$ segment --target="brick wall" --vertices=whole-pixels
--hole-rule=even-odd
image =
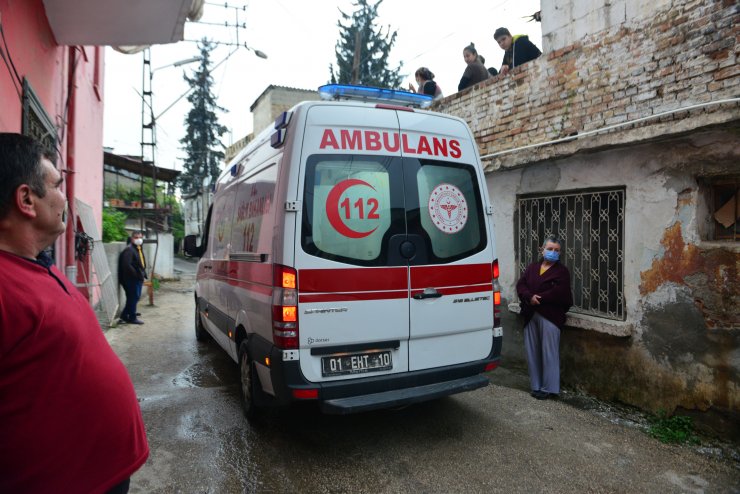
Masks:
[[[740,67],[737,62],[740,45],[740,9],[734,0],[676,0],[670,9],[657,10],[650,18],[635,19],[582,39],[513,70],[508,76],[497,76],[474,87],[447,97],[435,105],[435,110],[459,116],[468,122],[476,137],[482,156],[585,133],[696,104],[740,97]],[[516,166],[612,145],[624,144],[739,119],[740,104],[731,102],[689,111],[684,111],[557,144],[504,153],[484,160],[487,171]]]

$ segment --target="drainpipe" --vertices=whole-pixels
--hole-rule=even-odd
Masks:
[[[77,267],[75,259],[75,241],[76,213],[74,205],[75,191],[75,147],[76,135],[75,131],[76,109],[76,87],[75,74],[76,70],[75,55],[76,48],[72,45],[69,49],[68,76],[68,113],[66,135],[67,144],[66,149],[66,194],[68,202],[68,214],[65,235],[65,274],[72,283],[77,283]]]

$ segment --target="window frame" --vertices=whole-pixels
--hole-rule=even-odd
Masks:
[[[520,273],[532,262],[537,261],[544,239],[551,234],[557,235],[563,243],[561,253],[562,262],[570,270],[575,302],[570,312],[617,321],[626,321],[626,303],[624,291],[625,256],[624,252],[625,236],[626,186],[615,187],[582,189],[516,195],[514,222],[514,237],[515,263]],[[537,233],[523,231],[529,221],[533,221],[533,211],[523,214],[523,201],[549,201],[566,202],[565,219],[560,219],[560,213],[547,224],[547,208],[537,208],[536,219]],[[583,218],[584,206],[588,201],[591,205],[598,195],[600,204],[605,195],[608,201],[616,201],[617,210],[588,209],[589,218]],[[580,228],[576,228],[577,204],[581,204]],[[583,249],[576,251],[577,246],[587,243],[591,246],[587,251]],[[598,219],[597,229],[591,228],[592,218]],[[606,231],[600,227],[603,222],[607,222]],[[615,229],[608,228],[613,219]],[[568,207],[573,200],[572,212]],[[613,260],[614,269],[609,268]],[[607,268],[603,274],[605,263]]]

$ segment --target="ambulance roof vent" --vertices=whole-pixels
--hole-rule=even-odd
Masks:
[[[356,100],[370,102],[391,103],[399,105],[421,108],[426,108],[430,106],[433,100],[431,96],[404,91],[366,86],[335,84],[328,84],[318,88],[319,96],[324,100]]]

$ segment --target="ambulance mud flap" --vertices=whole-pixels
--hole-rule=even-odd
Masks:
[[[389,408],[421,402],[439,398],[462,392],[469,391],[487,386],[490,382],[484,375],[475,375],[449,381],[365,395],[327,400],[321,403],[321,408],[324,413],[331,414],[348,414],[385,408]]]

